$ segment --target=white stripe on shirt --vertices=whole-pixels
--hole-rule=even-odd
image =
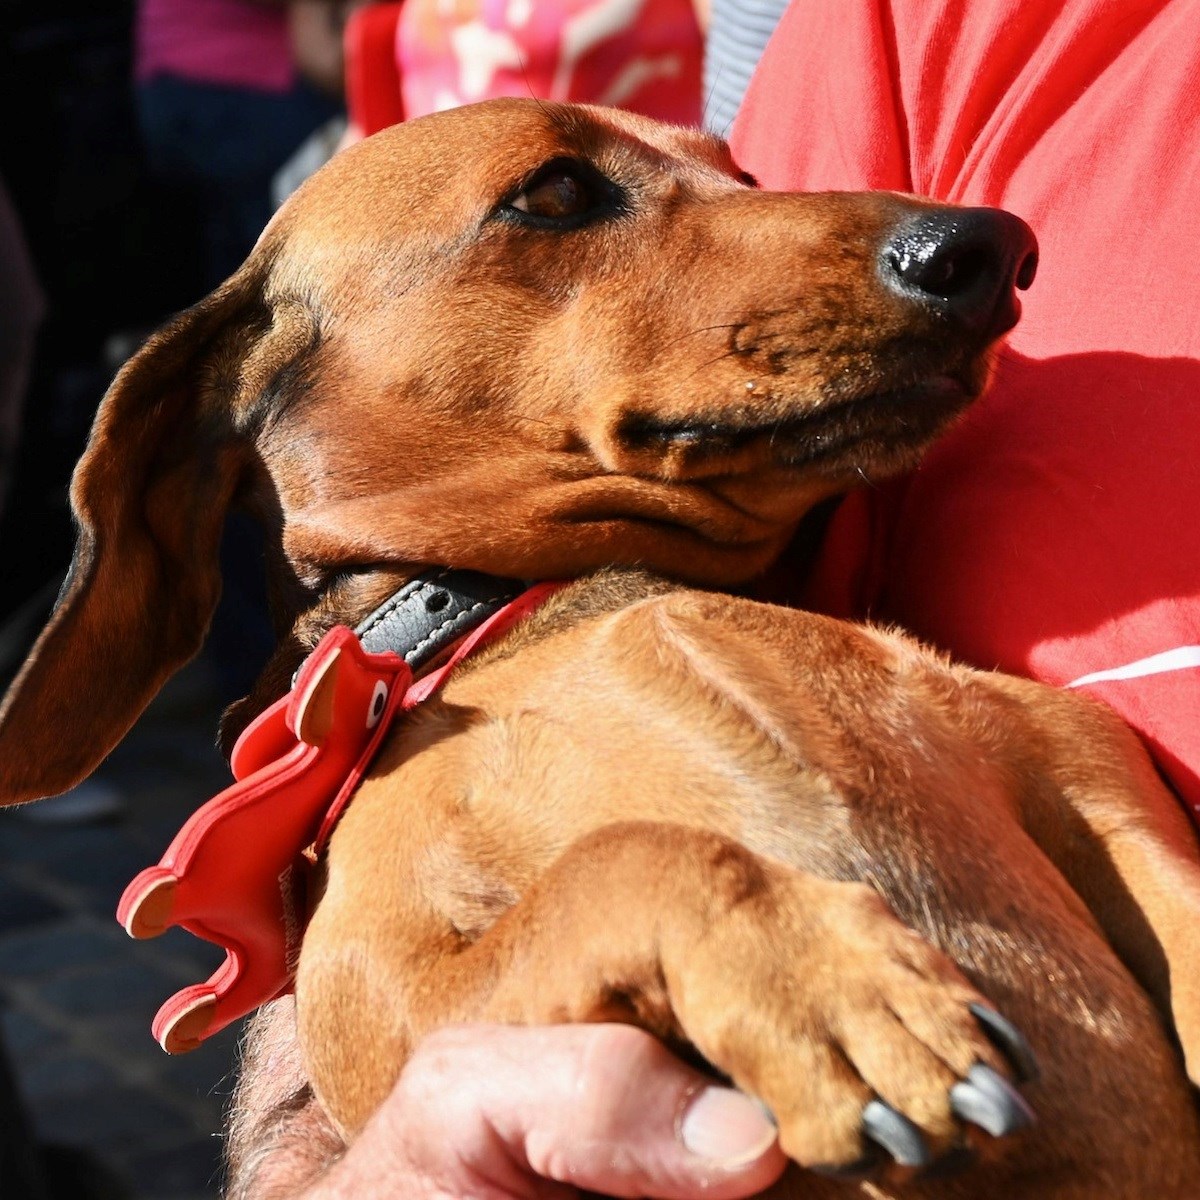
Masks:
[[[1181,670],[1200,668],[1200,645],[1184,645],[1121,666],[1084,675],[1065,685],[1072,688],[1102,682],[1128,680]]]

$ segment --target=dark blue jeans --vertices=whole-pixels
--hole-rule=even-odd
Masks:
[[[206,293],[231,274],[244,260],[271,214],[270,183],[277,170],[314,130],[345,109],[334,100],[301,81],[286,93],[202,83],[162,74],[138,85],[137,102],[139,126],[150,172],[173,204],[179,204],[180,220],[191,222],[198,238],[203,272],[200,295]]]

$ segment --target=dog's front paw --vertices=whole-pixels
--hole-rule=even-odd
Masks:
[[[668,985],[685,1034],[712,1063],[765,1103],[777,1119],[783,1150],[804,1167],[839,1176],[867,1175],[881,1170],[900,1175],[951,1164],[1031,1126],[1035,1115],[1013,1084],[1036,1074],[1033,1056],[1021,1035],[974,990],[948,958],[901,924],[874,891],[862,884],[831,882],[768,867],[760,880],[706,928]]]

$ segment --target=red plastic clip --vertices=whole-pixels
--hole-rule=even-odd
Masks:
[[[171,1054],[188,1050],[239,1017],[290,989],[305,921],[302,890],[305,850],[312,844],[327,813],[358,784],[412,680],[408,665],[395,653],[367,654],[350,628],[337,627],[326,636],[302,666],[292,691],[261,714],[241,735],[230,759],[236,781],[198,810],[175,837],[158,865],[141,872],[127,887],[118,906],[117,918],[134,938],[154,938],[175,924],[227,949],[226,961],[206,983],[185,988],[162,1005],[152,1025],[155,1038]]]
[[[118,920],[134,938],[151,938],[176,925],[226,949],[226,960],[207,982],[182,989],[163,1004],[151,1025],[156,1039],[170,1054],[189,1050],[236,1019],[290,990],[308,913],[305,886],[309,863],[320,855],[341,814],[367,770],[395,714],[428,699],[455,666],[480,645],[499,636],[564,585],[554,582],[535,585],[483,622],[457,645],[449,660],[414,684],[405,660],[393,653],[368,654],[352,630],[339,626],[327,634],[301,667],[291,692],[262,713],[240,736],[231,759],[235,782],[192,814],[157,865],[141,872],[126,888],[117,910]]]

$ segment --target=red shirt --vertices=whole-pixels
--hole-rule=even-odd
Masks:
[[[793,3],[768,47],[734,128],[734,154],[767,188],[801,190],[894,189],[1010,209],[1030,222],[1041,244],[1041,270],[1000,360],[994,388],[911,477],[846,499],[835,517],[807,600],[828,611],[894,620],[966,661],[1084,688],[1108,702],[1142,733],[1173,788],[1200,814],[1200,263],[1200,4],[1185,0],[805,0]]]

